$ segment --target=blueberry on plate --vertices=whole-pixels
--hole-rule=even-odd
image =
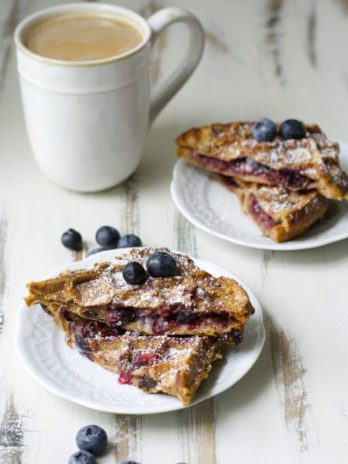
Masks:
[[[130,262],[123,268],[122,275],[126,282],[132,285],[136,285],[141,284],[145,282],[147,278],[147,275],[145,270],[141,264],[137,262]]]
[[[62,234],[61,239],[62,244],[67,248],[71,250],[77,251],[82,249],[82,237],[80,233],[75,230],[71,228],[70,228]]]
[[[288,119],[281,123],[279,128],[279,132],[280,136],[283,140],[294,139],[301,139],[305,137],[306,135],[306,131],[304,125],[301,121],[294,119]]]
[[[119,239],[117,244],[117,248],[140,247],[141,247],[142,243],[141,239],[137,236],[133,234],[128,234],[123,236]]]
[[[108,250],[107,248],[100,247],[96,247],[98,248],[95,248],[89,251],[87,255],[85,256],[87,257],[91,256],[100,252]]]
[[[276,135],[276,127],[275,123],[271,120],[266,118],[263,119],[258,121],[254,124],[252,133],[254,138],[255,139],[259,142],[263,142],[267,141],[269,142],[273,141]]]
[[[96,235],[96,240],[97,242],[101,247],[109,249],[116,248],[117,246],[118,241],[120,237],[120,234],[118,230],[111,226],[102,226],[97,230]]]
[[[76,443],[79,449],[93,454],[97,456],[104,452],[107,446],[107,435],[105,431],[100,427],[96,425],[88,425],[79,430],[76,437]]]
[[[125,460],[120,463],[122,464],[138,464],[140,463],[130,460]]]
[[[147,269],[151,276],[156,277],[170,277],[175,275],[177,270],[176,263],[175,259],[168,253],[160,251],[152,253],[147,260],[146,265]]]
[[[81,451],[81,450],[77,452],[70,456],[68,464],[96,464],[96,460],[93,454],[90,453],[86,451]]]

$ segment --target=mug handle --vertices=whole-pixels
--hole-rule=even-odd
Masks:
[[[188,49],[184,58],[178,66],[170,75],[152,94],[150,108],[150,126],[160,112],[169,101],[185,83],[198,65],[203,52],[205,39],[203,29],[197,18],[189,12],[180,8],[170,7],[162,9],[151,16],[148,20],[152,32],[151,43],[153,45],[160,33],[166,28],[172,24],[177,23],[183,23],[187,25],[190,33],[190,37]]]

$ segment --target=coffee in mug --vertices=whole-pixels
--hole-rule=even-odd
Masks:
[[[120,55],[134,48],[142,42],[143,38],[140,30],[130,23],[122,20],[116,16],[108,15],[78,14],[76,15],[65,15],[54,17],[45,21],[41,21],[28,30],[26,34],[25,44],[29,50],[41,56],[53,59],[71,61],[85,61],[102,59]]]

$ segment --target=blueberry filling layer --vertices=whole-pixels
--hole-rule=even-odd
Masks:
[[[286,169],[275,170],[259,163],[251,158],[242,158],[228,161],[224,161],[193,152],[191,156],[195,162],[204,168],[226,175],[231,176],[244,177],[251,176],[271,185],[280,185],[288,189],[297,190],[306,189],[310,182],[310,179],[297,171]]]
[[[227,313],[217,313],[208,311],[203,313],[193,313],[184,308],[163,307],[152,311],[147,309],[129,308],[113,308],[106,312],[106,323],[112,327],[122,327],[128,324],[136,321],[145,327],[151,330],[153,334],[161,335],[171,330],[179,328],[183,326],[191,330],[210,327],[215,328],[227,327],[234,322],[234,318]]]
[[[96,339],[100,340],[103,339],[111,339],[123,335],[126,331],[119,327],[112,328],[98,321],[93,321],[89,320],[83,324],[71,322],[70,327],[73,333],[74,337],[75,343],[80,353],[90,358],[90,354],[93,350],[93,340]]]
[[[253,218],[257,224],[261,227],[262,230],[268,231],[275,227],[279,222],[274,221],[262,208],[254,195],[250,195],[247,207],[249,213]]]
[[[132,372],[126,371],[121,369],[119,372],[118,381],[121,384],[131,384],[135,381],[142,390],[149,390],[155,387],[157,382],[153,379],[147,374],[140,376],[136,375]]]
[[[230,188],[235,189],[241,188],[240,187],[236,182],[233,177],[221,175],[219,177],[223,184]]]

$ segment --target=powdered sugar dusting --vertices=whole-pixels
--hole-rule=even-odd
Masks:
[[[190,130],[185,133],[177,139],[179,155],[192,162],[190,151],[209,158],[214,159],[220,162],[220,168],[215,167],[212,171],[228,175],[239,175],[234,173],[226,174],[227,168],[223,164],[241,159],[253,160],[266,167],[277,171],[284,170],[291,170],[307,178],[311,183],[303,188],[315,188],[323,195],[328,198],[341,199],[348,193],[348,176],[341,168],[338,161],[339,149],[338,143],[328,140],[326,136],[317,125],[306,125],[306,136],[301,139],[282,140],[278,135],[272,142],[258,142],[253,138],[252,131],[254,122],[233,122],[228,124],[216,124],[196,130],[196,138],[190,138]],[[206,164],[205,168],[209,170],[210,165]],[[245,179],[250,181],[254,179]],[[273,182],[264,182],[270,184]]]

